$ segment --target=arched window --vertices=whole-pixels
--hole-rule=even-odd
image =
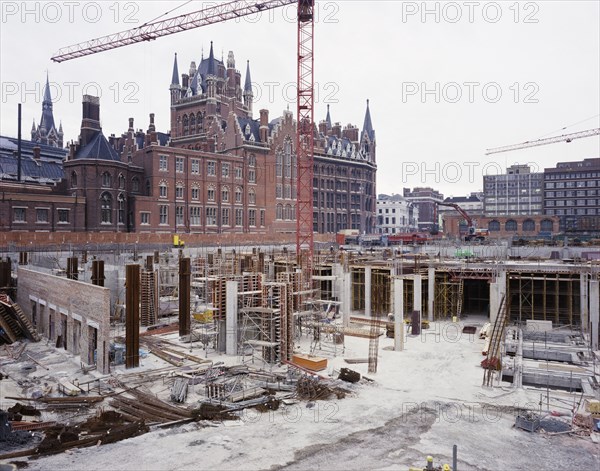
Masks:
[[[139,192],[140,181],[138,177],[136,176],[132,178],[132,192]]]
[[[296,212],[295,207],[296,206],[292,205],[291,210],[291,219],[294,220],[296,219]]]
[[[77,187],[77,174],[74,170],[71,174],[71,187],[73,188]]]
[[[182,122],[183,126],[183,135],[188,135],[189,131],[189,119],[187,115],[184,115],[183,118]]]
[[[254,154],[251,154],[249,157],[248,163],[249,167],[255,167],[256,165],[256,158]]]
[[[282,166],[283,157],[281,153],[281,150],[278,150],[276,154],[276,176],[280,177],[283,175]]]
[[[277,204],[276,209],[276,219],[279,220],[283,219],[283,205],[281,204]]]
[[[207,200],[210,201],[215,201],[215,187],[212,185],[210,185],[207,189]]]
[[[199,200],[199,197],[200,187],[197,183],[193,183],[191,189],[191,196],[192,200]]]
[[[118,183],[119,189],[125,189],[125,178],[121,172],[118,177]]]
[[[251,204],[256,204],[256,194],[254,190],[252,189],[249,190],[248,199],[248,203]]]
[[[235,203],[242,203],[242,188],[240,187],[236,187],[235,194]]]
[[[124,224],[125,220],[125,198],[124,196],[121,192],[118,196],[118,215],[117,222],[120,224]]]
[[[505,230],[507,231],[516,232],[518,227],[517,223],[515,220],[509,219],[511,220],[507,220],[505,224]]]
[[[227,186],[223,186],[225,187],[222,187],[221,201],[224,202],[229,202],[229,189]]]
[[[525,221],[524,219],[522,226],[523,228],[523,232],[531,232],[535,231],[535,222],[531,219],[526,219]]]
[[[540,231],[547,232],[553,232],[554,230],[554,224],[553,220],[545,219],[541,221],[540,226]]]
[[[183,199],[184,197],[184,186],[182,183],[178,182],[176,185],[176,199]]]
[[[192,113],[190,116],[190,120],[189,124],[190,126],[190,130],[191,134],[194,134],[196,130],[195,128],[196,124],[196,118],[194,114]]]
[[[289,204],[285,206],[284,217],[287,221],[288,220],[292,219],[291,210],[291,204],[290,206]]]
[[[102,173],[102,187],[111,187],[112,181],[111,176],[109,172],[106,171]]]
[[[488,223],[488,229],[490,232],[499,231],[500,231],[500,222],[496,220],[493,220]]]
[[[288,138],[285,143],[284,148],[284,176],[290,178],[291,176],[291,142]]]
[[[100,198],[101,206],[101,223],[106,224],[112,224],[112,198],[110,194],[106,192],[103,192]]]
[[[167,198],[168,194],[168,190],[167,183],[163,181],[162,180],[159,184],[159,197],[162,198]]]

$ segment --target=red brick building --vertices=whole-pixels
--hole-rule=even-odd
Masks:
[[[169,133],[156,132],[153,113],[146,131],[135,130],[132,117],[127,131],[120,136],[105,137],[100,126],[100,103],[96,97],[84,96],[82,124],[78,143],[71,146],[64,168],[64,193],[85,200],[85,215],[73,230],[124,232],[181,233],[240,233],[259,232],[293,233],[296,229],[296,162],[295,147],[296,123],[291,112],[285,111],[282,116],[270,120],[268,110],[260,110],[258,119],[253,118],[253,96],[249,64],[243,88],[233,53],[229,53],[226,64],[214,58],[212,43],[209,58],[203,58],[198,66],[192,62],[188,73],[179,75],[176,55],[169,90],[171,98],[171,129]],[[375,223],[376,142],[368,104],[362,132],[355,126],[332,125],[330,115],[315,128],[314,173],[314,231],[320,233],[330,233],[349,228],[372,233]]]

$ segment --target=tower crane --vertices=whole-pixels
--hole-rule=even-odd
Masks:
[[[590,137],[600,134],[600,128],[596,128],[588,130],[573,133],[530,141],[526,141],[522,143],[495,148],[487,149],[485,155],[488,155],[505,152],[526,148],[545,145],[559,142],[563,142],[569,143],[573,140],[581,138]]]
[[[209,7],[204,9],[163,20],[150,22],[136,28],[90,40],[60,49],[51,59],[56,62],[62,62],[129,45],[152,40],[172,34],[261,12],[296,3],[297,7],[297,123],[296,142],[297,164],[297,223],[296,240],[297,256],[307,283],[311,278],[313,264],[313,199],[312,184],[313,180],[314,110],[314,58],[313,54],[314,42],[314,0],[234,0]]]

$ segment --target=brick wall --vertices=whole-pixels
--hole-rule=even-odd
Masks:
[[[18,267],[18,293],[17,302],[36,326],[39,333],[54,343],[59,335],[66,340],[67,351],[81,355],[81,362],[89,364],[95,363],[91,346],[93,331],[97,330],[97,345],[96,360],[98,371],[105,374],[109,372],[110,318],[110,289]]]

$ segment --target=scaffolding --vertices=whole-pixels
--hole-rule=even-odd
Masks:
[[[556,325],[569,325],[574,326],[581,325],[580,308],[580,285],[581,281],[579,273],[509,272],[507,283],[507,293],[509,316],[511,321],[521,324],[529,320],[538,320],[551,321]]]

